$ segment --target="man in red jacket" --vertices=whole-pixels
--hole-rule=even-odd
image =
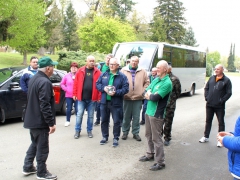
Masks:
[[[77,139],[80,137],[81,127],[84,110],[86,109],[88,114],[87,121],[87,129],[88,137],[91,138],[93,137],[92,133],[93,119],[94,115],[95,103],[101,99],[101,94],[96,88],[96,82],[98,79],[101,73],[99,69],[94,66],[95,64],[95,57],[93,56],[88,56],[86,61],[86,65],[82,67],[77,71],[76,76],[74,81],[73,92],[73,98],[74,100],[78,100],[78,112],[76,118],[75,133],[74,138]]]

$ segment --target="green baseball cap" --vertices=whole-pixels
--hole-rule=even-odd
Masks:
[[[49,66],[54,66],[58,64],[58,62],[51,61],[53,60],[49,57],[47,56],[45,56],[41,58],[38,60],[38,66],[39,68],[43,68]]]

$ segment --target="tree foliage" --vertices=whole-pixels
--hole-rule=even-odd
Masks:
[[[45,11],[45,4],[42,2],[37,1],[39,0],[14,0],[10,2],[13,3],[14,7],[18,7],[13,9],[7,9],[12,12],[8,14],[11,16],[9,17],[4,17],[6,18],[10,18],[10,25],[8,28],[8,32],[11,36],[12,37],[7,39],[7,44],[15,48],[19,51],[24,54],[23,64],[26,64],[27,54],[28,52],[37,51],[37,49],[45,43],[45,31],[42,25],[45,19],[44,13]]]
[[[134,29],[128,24],[120,22],[120,21],[113,18],[106,18],[98,16],[96,16],[95,18],[94,16],[94,20],[92,23],[88,23],[79,27],[78,31],[80,39],[81,39],[81,49],[87,52],[91,52],[98,51],[102,53],[108,53],[112,51],[112,47],[116,42],[133,41],[136,39],[135,32],[134,34]]]
[[[141,41],[145,41],[149,40],[150,33],[149,30],[149,23],[148,25],[147,21],[143,15],[139,14],[138,14],[136,10],[134,10],[131,16],[128,21],[130,25],[134,28],[136,36],[136,40]]]
[[[167,40],[166,28],[165,25],[164,20],[155,8],[153,19],[150,24],[151,31],[150,40],[156,42],[166,42]]]
[[[180,44],[185,34],[185,30],[184,25],[186,24],[186,20],[183,16],[184,13],[186,9],[183,7],[183,3],[177,0],[157,0],[158,4],[158,6],[153,10],[155,10],[153,22],[152,21],[153,27],[157,28],[157,27],[154,23],[159,23],[159,19],[160,17],[163,19],[164,23],[162,26],[158,27],[159,28],[165,31],[166,37],[166,41],[173,44],[175,43]],[[153,32],[157,32],[156,28]],[[154,21],[157,20],[157,22]]]
[[[63,28],[64,46],[66,47],[68,51],[75,51],[79,50],[80,46],[79,45],[79,40],[76,30],[77,32],[77,18],[76,13],[71,2],[70,2],[68,6],[67,5],[66,13],[64,17]]]
[[[185,33],[185,35],[182,40],[181,43],[182,44],[183,44],[191,46],[198,47],[199,45],[197,44],[197,40],[195,38],[194,33],[192,27],[188,27],[188,28]]]
[[[207,63],[211,64],[213,68],[214,67],[216,66],[216,65],[221,63],[220,59],[221,57],[220,53],[217,51],[213,51],[215,52],[211,52],[207,54]]]

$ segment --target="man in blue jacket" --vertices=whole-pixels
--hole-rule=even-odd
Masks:
[[[219,129],[218,127],[218,132],[225,131],[225,124],[224,120],[225,112],[225,104],[227,100],[231,97],[232,93],[232,85],[230,79],[224,75],[223,70],[223,66],[219,64],[215,66],[215,75],[211,76],[208,81],[206,85],[204,90],[205,90],[204,94],[206,102],[206,121],[204,135],[199,141],[200,143],[204,143],[209,141],[209,137],[210,133],[214,114],[216,114],[218,121]],[[221,148],[221,143],[217,142],[217,146]]]
[[[101,129],[103,138],[100,142],[101,145],[105,145],[108,140],[109,136],[109,121],[110,113],[112,114],[112,118],[114,122],[113,131],[114,138],[113,139],[113,147],[114,147],[118,146],[118,142],[121,130],[121,126],[123,117],[123,97],[129,90],[129,85],[127,77],[122,73],[119,70],[119,61],[115,58],[111,58],[110,60],[109,67],[110,69],[103,73],[101,75],[96,83],[97,89],[102,93],[101,98],[101,102],[100,108],[102,121],[101,124]]]
[[[28,89],[28,83],[30,79],[31,78],[37,73],[38,67],[38,58],[34,56],[32,56],[30,60],[30,64],[27,69],[25,69],[22,76],[21,77],[20,82],[20,86],[22,90],[26,93],[27,93]]]
[[[234,180],[239,180],[240,178],[240,118],[239,116],[236,122],[234,132],[231,133],[227,132],[219,132],[217,136],[218,141],[225,147],[228,149],[228,158],[229,170],[234,178]]]
[[[52,174],[47,170],[46,163],[48,157],[49,151],[49,134],[55,133],[56,127],[55,111],[54,107],[55,103],[53,90],[51,80],[50,82],[49,77],[53,74],[54,66],[58,64],[57,62],[53,62],[50,58],[46,56],[41,58],[38,63],[39,65],[39,70],[37,74],[30,79],[29,83],[29,87],[27,95],[27,105],[25,114],[24,119],[24,128],[30,129],[31,144],[27,150],[24,162],[23,171],[22,173],[25,175],[29,175],[37,172],[37,179],[57,179],[57,176]],[[37,163],[37,171],[33,164],[33,163],[35,156]]]

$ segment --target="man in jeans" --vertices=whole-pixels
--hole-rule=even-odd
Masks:
[[[109,136],[109,121],[110,113],[111,111],[113,122],[114,122],[113,131],[114,138],[113,139],[113,147],[114,147],[118,146],[118,142],[121,131],[121,126],[123,115],[123,97],[129,90],[129,86],[127,78],[123,73],[119,72],[119,61],[115,58],[111,58],[109,64],[110,70],[108,70],[104,73],[102,73],[96,84],[97,84],[97,89],[102,93],[101,98],[101,103],[100,107],[102,120],[101,123],[102,139],[100,142],[101,145],[105,145],[108,140]]]
[[[121,72],[126,75],[129,83],[129,92],[125,95],[124,96],[123,107],[124,115],[122,128],[123,134],[122,139],[125,140],[127,139],[129,131],[130,131],[130,125],[132,129],[133,138],[137,140],[137,141],[141,141],[141,139],[139,135],[140,127],[139,120],[140,122],[140,113],[142,106],[143,94],[146,88],[149,84],[149,79],[145,70],[138,66],[139,62],[139,58],[137,56],[133,56],[132,55],[130,64],[122,68]],[[132,126],[129,124],[131,124],[132,121]]]
[[[93,56],[88,56],[86,61],[86,65],[80,68],[76,74],[76,75],[73,88],[73,98],[74,100],[78,100],[78,112],[76,118],[75,133],[74,138],[77,139],[80,137],[81,128],[84,111],[86,108],[88,117],[87,118],[87,129],[88,137],[91,138],[93,137],[92,131],[94,114],[95,106],[96,102],[101,100],[100,99],[101,94],[96,88],[96,82],[98,79],[101,73],[99,69],[95,67],[95,57]]]
[[[50,82],[49,77],[53,74],[54,66],[58,64],[57,62],[53,62],[48,56],[43,57],[38,61],[39,69],[38,73],[31,78],[28,84],[27,105],[24,118],[24,128],[30,129],[31,144],[27,150],[23,168],[23,175],[29,175],[37,172],[37,179],[57,179],[57,176],[52,174],[47,170],[46,163],[48,157],[49,151],[49,135],[55,132],[56,128],[55,109],[54,107],[55,103],[52,85],[51,80]],[[33,163],[35,156],[37,163],[37,171],[33,164]]]

